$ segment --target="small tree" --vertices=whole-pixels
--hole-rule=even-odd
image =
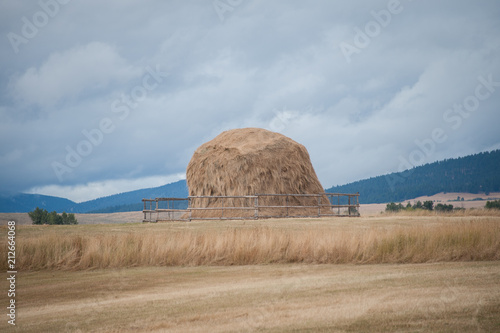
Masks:
[[[62,220],[62,224],[68,224],[70,223],[67,223],[68,219],[68,214],[65,212],[64,211],[61,215]]]
[[[62,217],[58,215],[56,211],[53,211],[49,213],[48,218],[48,224],[51,225],[58,225],[62,224]]]
[[[403,205],[400,203],[397,204],[393,202],[386,204],[386,212],[397,212],[403,209],[404,209]]]
[[[493,201],[487,201],[485,207],[487,209],[500,209],[500,200],[497,200]]]
[[[430,201],[425,201],[423,204],[423,209],[425,209],[431,211],[433,210],[433,205],[434,205],[433,201],[428,200]]]
[[[450,205],[444,204],[442,204],[440,203],[436,205],[435,210],[439,212],[448,212],[453,211],[453,205],[449,204]]]
[[[37,207],[34,211],[27,213],[35,225],[49,224],[49,225],[78,224],[74,214],[68,214],[64,211],[61,216],[55,211],[49,213],[47,210]]]
[[[398,210],[398,205],[393,202],[386,204],[386,209],[384,209],[388,212],[397,212]]]
[[[40,209],[38,206],[35,210],[28,213],[29,216],[35,225],[47,224],[48,222],[48,211],[44,209]]]
[[[61,216],[62,218],[62,224],[69,225],[77,224],[77,221],[74,214],[72,213],[68,214],[65,212],[63,212]]]

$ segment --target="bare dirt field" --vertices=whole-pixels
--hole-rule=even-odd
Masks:
[[[355,218],[295,219],[276,219],[252,221],[206,221],[147,224],[137,223],[84,224],[75,226],[18,226],[16,238],[18,269],[16,284],[17,327],[9,326],[5,317],[0,323],[0,331],[13,332],[365,332],[500,332],[500,214],[486,212],[472,216],[455,214],[424,216],[400,214]],[[0,279],[0,290],[8,291],[7,279]],[[1,255],[5,258],[4,239],[0,239]],[[7,227],[1,226],[3,236]]]

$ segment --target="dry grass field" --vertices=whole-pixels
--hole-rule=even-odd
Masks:
[[[443,215],[395,214],[356,218],[175,222],[152,224],[102,224],[67,226],[18,226],[16,239],[17,275],[17,325],[14,329],[4,320],[0,322],[0,331],[37,332],[283,332],[430,332],[489,332],[500,331],[500,214],[486,211]],[[1,238],[0,256],[5,257],[5,236]],[[8,291],[7,280],[1,279],[0,290]],[[1,226],[3,236],[7,227]],[[1,269],[7,270],[3,261]]]
[[[456,208],[475,209],[479,209],[483,208],[488,200],[490,201],[500,199],[500,192],[492,192],[487,195],[484,193],[472,194],[474,193],[449,192],[447,193],[440,193],[430,196],[423,196],[413,199],[404,201],[404,203],[410,203],[414,204],[418,201],[424,202],[429,200],[434,202],[435,205],[439,203],[447,204],[451,204]],[[363,216],[379,214],[385,210],[386,204],[362,204],[360,207],[360,212]],[[457,197],[464,198],[464,201],[456,201]]]

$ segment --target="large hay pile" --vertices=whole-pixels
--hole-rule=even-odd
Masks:
[[[186,175],[190,196],[239,196],[259,194],[319,194],[324,192],[311,163],[309,155],[304,146],[281,134],[257,128],[246,128],[227,131],[222,133],[212,140],[202,145],[195,151],[191,160],[188,165]],[[196,199],[191,201],[191,208],[207,207],[212,208],[224,206],[254,207],[254,199],[225,199],[223,203],[221,199]],[[317,205],[319,199],[299,197],[269,197],[259,198],[259,205],[280,206],[287,204],[291,206],[304,206]],[[212,217],[221,216],[221,210],[196,210],[192,211],[192,217]],[[254,210],[224,210],[224,217],[237,216],[254,216]],[[281,208],[267,208],[265,212],[260,210],[258,215],[269,215],[282,216],[286,214],[285,210]],[[328,204],[328,198],[321,197],[322,204]],[[311,214],[317,215],[318,211],[316,208]],[[308,215],[305,211],[298,215]]]

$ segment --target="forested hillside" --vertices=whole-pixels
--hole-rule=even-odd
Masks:
[[[37,207],[51,211],[56,211],[60,212],[64,211],[68,212],[77,204],[70,200],[58,197],[35,194],[15,193],[2,193],[0,196],[0,212],[7,212],[14,213],[29,212]]]
[[[171,197],[187,197],[188,193],[185,179],[180,181],[153,188],[142,189],[113,195],[92,200],[80,203],[76,203],[67,199],[57,197],[34,194],[17,193],[0,195],[0,212],[16,213],[17,212],[28,212],[33,210],[37,207],[50,211],[78,213],[106,213],[130,211],[139,211],[143,209],[142,202],[142,198]]]
[[[421,166],[402,172],[385,175],[358,181],[344,185],[331,187],[325,191],[332,193],[360,193],[360,203],[376,203],[397,202],[425,195],[432,195],[442,192],[450,192],[487,193],[500,191],[500,150],[491,151],[454,159],[449,159]]]
[[[186,182],[184,179],[176,182],[158,187],[137,190],[104,197],[81,203],[75,208],[76,212],[95,213],[121,212],[124,211],[138,211],[143,209],[142,200],[144,198],[149,198],[153,199],[157,197],[187,197],[188,193]]]
[[[363,180],[340,186],[334,186],[325,191],[333,193],[360,193],[360,203],[376,203],[397,202],[415,198],[424,195],[431,195],[442,192],[460,192],[477,193],[500,192],[500,150],[491,151],[454,159],[449,159],[421,166],[399,173],[394,173]],[[188,193],[186,181],[182,180],[177,182],[157,187],[138,190],[104,197],[82,203],[78,203],[62,198],[41,195],[17,193],[0,195],[0,212],[29,212],[38,207],[51,211],[78,213],[107,213],[127,211],[139,211],[143,208],[141,200],[145,198],[168,197],[187,197]]]

